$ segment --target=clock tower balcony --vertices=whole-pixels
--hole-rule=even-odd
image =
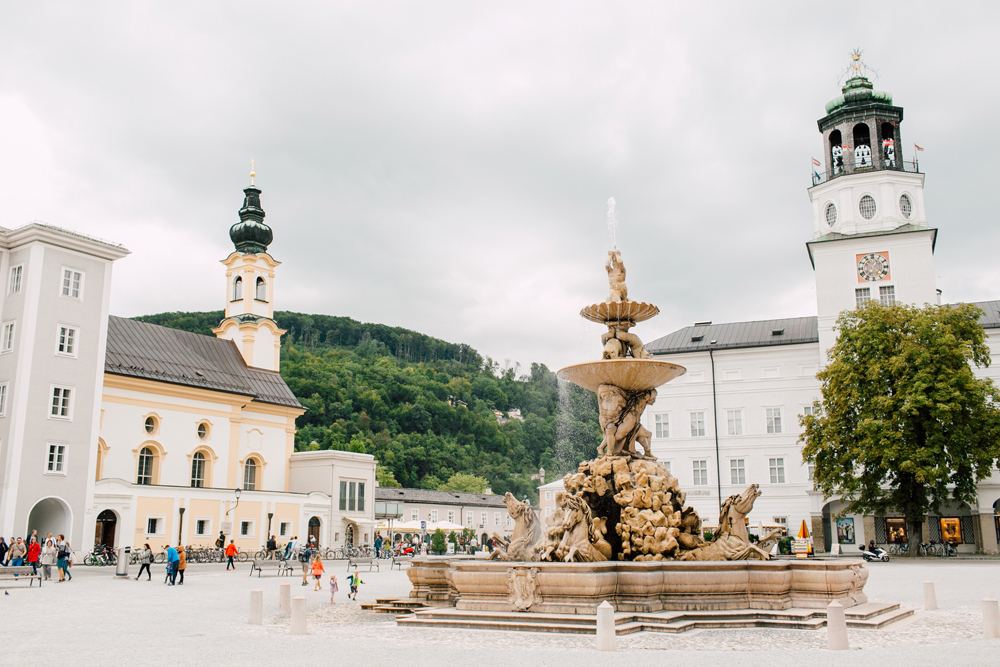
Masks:
[[[921,174],[918,160],[906,161],[873,157],[855,159],[853,155],[845,155],[843,164],[838,164],[822,172],[814,170],[812,176],[812,187],[817,186],[843,176],[858,174],[868,174],[878,171],[890,171]]]

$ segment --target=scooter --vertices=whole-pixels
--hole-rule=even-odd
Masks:
[[[869,550],[866,545],[860,545],[859,548],[861,550],[863,559],[867,562],[870,562],[874,560],[879,560],[883,562],[889,562],[889,554],[882,547],[876,546],[874,551]]]

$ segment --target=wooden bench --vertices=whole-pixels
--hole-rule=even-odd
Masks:
[[[30,588],[36,578],[39,582],[39,588],[42,584],[42,574],[35,574],[31,566],[9,566],[7,567],[0,567],[0,580],[6,580],[19,581],[28,580]]]
[[[264,570],[272,570],[276,572],[276,575],[288,574],[289,575],[294,574],[294,570],[287,560],[273,559],[275,560],[254,558],[252,562],[250,573],[251,577],[255,569],[258,573],[258,578]]]
[[[409,564],[413,558],[410,556],[401,556],[399,557],[393,557],[391,567],[397,567],[401,570],[403,564]]]
[[[373,566],[377,569],[379,568],[379,564],[377,559],[369,558],[348,558],[348,570],[357,565],[369,565],[369,572]]]

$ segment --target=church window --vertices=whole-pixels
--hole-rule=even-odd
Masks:
[[[782,433],[782,425],[781,408],[766,408],[767,433],[772,434],[778,434]]]
[[[856,302],[856,306],[860,307],[867,303],[871,300],[870,288],[855,288]]]
[[[831,202],[826,205],[825,210],[825,215],[826,223],[829,227],[833,227],[837,221],[837,211],[836,207],[834,203]]]
[[[870,137],[870,129],[866,123],[859,123],[853,128],[855,163],[855,168],[864,168],[872,166],[871,144]]]
[[[206,461],[203,452],[196,452],[192,457],[191,480],[190,484],[192,488],[204,488],[205,472]]]
[[[872,196],[867,194],[862,196],[859,202],[859,211],[863,218],[870,220],[874,218],[876,214],[877,208],[875,200]]]
[[[233,282],[233,292],[232,301],[239,301],[243,299],[243,287],[242,278],[238,275]]]
[[[907,194],[901,194],[899,202],[900,212],[905,219],[911,219],[913,211],[912,201]]]
[[[697,460],[692,462],[693,470],[693,485],[708,485],[708,471],[707,460]]]
[[[880,300],[883,305],[890,306],[895,304],[894,286],[881,286],[879,289],[879,294]]]
[[[706,436],[705,425],[705,414],[702,410],[698,412],[691,412],[690,417],[691,436],[695,437]]]
[[[655,428],[655,437],[660,438],[669,438],[669,414],[665,413],[661,413],[654,416]]]
[[[243,490],[256,490],[257,476],[257,464],[256,460],[252,458],[248,458],[245,462],[244,467],[244,477]]]
[[[262,277],[258,277],[256,280],[255,289],[255,300],[267,302],[267,288],[266,283]]]
[[[728,410],[727,415],[728,435],[733,436],[743,435],[742,422],[742,410]]]
[[[830,135],[830,162],[832,173],[835,175],[843,173],[844,167],[842,136],[840,130],[834,130]]]
[[[157,422],[155,418],[149,415],[144,421],[144,428],[147,434],[153,434],[157,429]]]
[[[136,483],[139,485],[151,485],[153,482],[153,476],[154,454],[152,449],[148,447],[144,447],[140,452],[138,464],[137,479]]]

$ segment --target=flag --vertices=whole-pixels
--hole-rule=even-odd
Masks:
[[[820,161],[815,158],[812,158],[812,162],[814,166],[818,167],[822,165],[821,164]]]
[[[916,144],[914,144],[915,149],[918,151],[924,151],[924,148],[923,148]]]

